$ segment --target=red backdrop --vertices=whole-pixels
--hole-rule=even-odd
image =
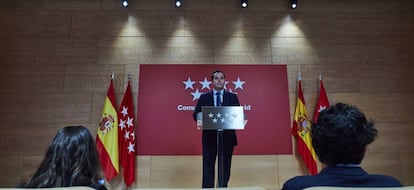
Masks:
[[[211,90],[211,73],[215,70],[222,70],[225,74],[227,83],[226,90],[237,93],[240,103],[244,108],[248,121],[245,130],[237,131],[239,145],[235,149],[235,154],[254,155],[292,154],[292,149],[290,129],[290,119],[288,85],[286,65],[193,65],[173,65],[169,64],[163,65],[153,64],[149,65],[140,65],[137,119],[137,155],[201,155],[201,131],[197,130],[196,123],[192,118],[192,114],[200,94]]]

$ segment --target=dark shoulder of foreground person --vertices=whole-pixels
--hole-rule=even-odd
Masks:
[[[299,190],[303,189],[310,186],[307,185],[310,184],[311,184],[313,180],[311,179],[314,179],[310,176],[296,176],[286,181],[283,185],[282,190]]]
[[[88,186],[96,190],[108,190],[105,185],[93,184]]]
[[[332,176],[297,176],[290,179],[283,184],[282,190],[299,190],[310,187],[317,186],[335,186],[342,187],[343,183],[337,181],[335,178],[331,179]],[[357,184],[359,183],[344,185],[350,187],[402,187],[403,185],[399,180],[393,177],[385,175],[366,175],[364,181],[369,183]]]
[[[386,175],[374,174],[369,175],[372,176],[376,178],[380,181],[384,182],[384,185],[381,187],[402,187],[403,185],[399,180],[391,176]]]

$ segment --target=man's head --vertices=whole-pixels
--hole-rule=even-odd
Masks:
[[[374,141],[374,140],[377,135],[377,131],[374,127],[373,121],[367,120],[364,114],[355,107],[342,103],[338,103],[321,112],[316,123],[312,124],[311,132],[312,144],[321,163],[331,166],[338,164],[360,164],[364,156],[367,145]]]
[[[223,72],[219,70],[215,70],[217,71],[213,71],[211,78],[213,84],[213,88],[218,91],[222,90],[224,88],[225,82],[225,76]]]

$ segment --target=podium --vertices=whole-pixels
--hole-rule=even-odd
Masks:
[[[197,114],[197,128],[201,130],[243,130],[247,122],[246,117],[245,119],[244,111],[242,106],[202,106],[202,112]]]
[[[244,110],[242,106],[202,106],[202,112],[197,114],[197,128],[200,130],[217,130],[217,146],[218,168],[218,180],[217,187],[221,187],[220,183],[224,181],[223,177],[223,138],[223,134],[224,130],[244,130],[246,123],[247,125],[247,120],[245,119]]]

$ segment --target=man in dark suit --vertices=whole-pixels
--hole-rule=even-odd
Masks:
[[[222,170],[218,174],[218,187],[227,187],[230,176],[231,164],[232,157],[234,146],[237,146],[237,138],[235,130],[226,130],[222,131],[210,130],[203,130],[202,133],[203,159],[203,173],[202,188],[214,188],[215,172],[215,166],[216,156],[218,155],[218,151],[222,152],[222,163],[218,161],[218,168]],[[225,74],[221,71],[218,70],[213,72],[211,78],[213,85],[213,90],[201,95],[195,108],[192,119],[197,120],[197,114],[200,113],[203,106],[240,106],[237,95],[224,90],[225,80]],[[223,140],[219,151],[217,150],[218,135]]]
[[[365,115],[356,108],[345,104],[339,103],[321,112],[316,123],[312,124],[311,130],[312,144],[319,159],[326,167],[320,171],[320,173],[314,176],[297,176],[287,181],[283,186],[282,190],[297,190],[315,186],[357,187],[402,187],[401,182],[391,176],[381,175],[370,175],[359,166],[365,154],[367,145],[374,141],[377,132],[372,121],[366,119]]]

